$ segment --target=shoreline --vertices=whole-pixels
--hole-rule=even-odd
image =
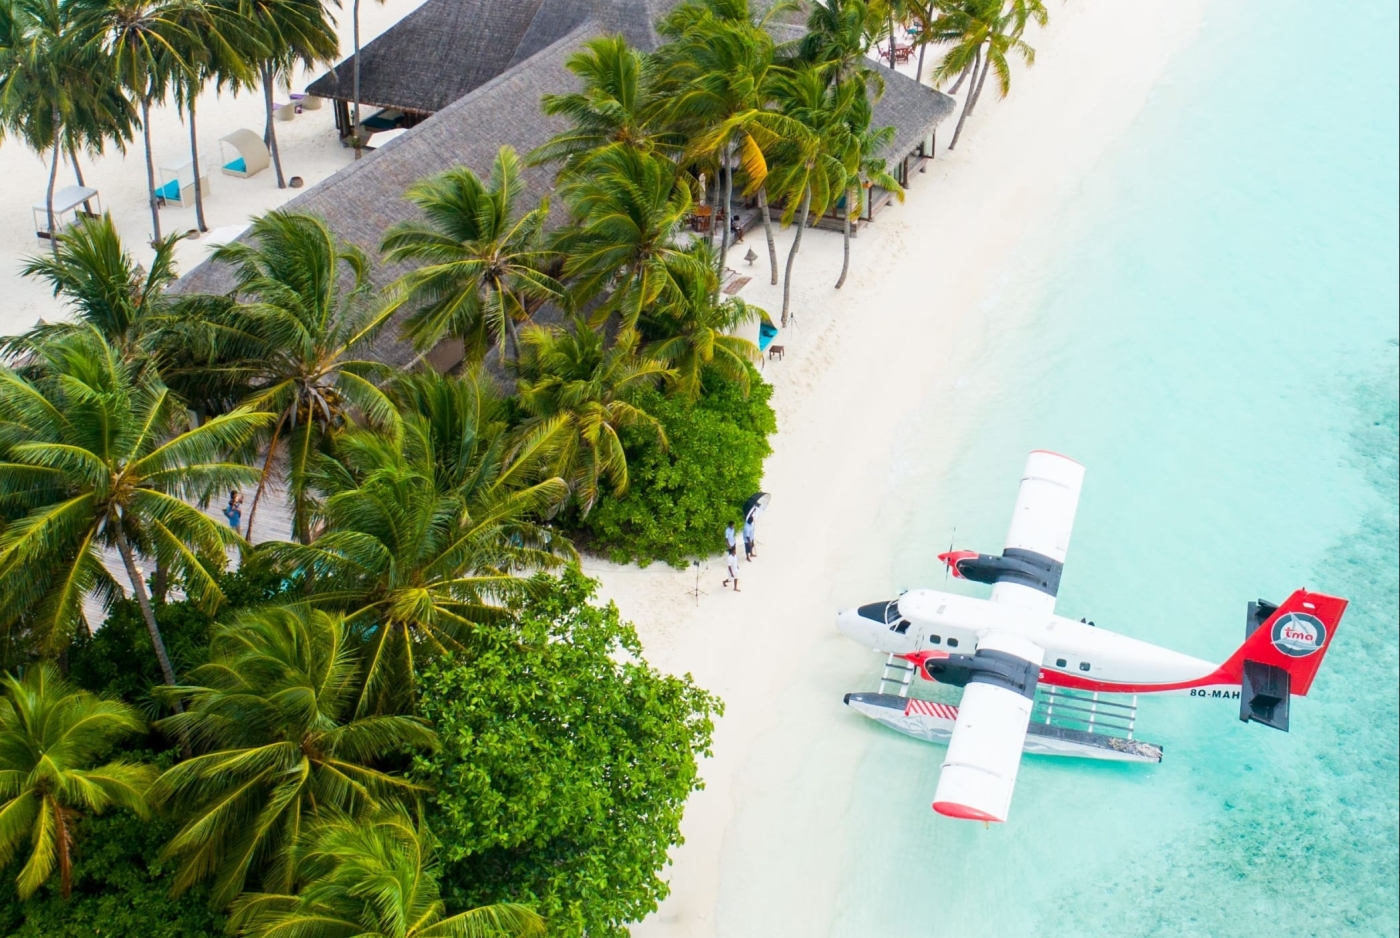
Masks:
[[[852,243],[852,274],[841,292],[830,289],[840,265],[841,237],[825,230],[807,231],[794,275],[795,334],[786,338],[787,360],[764,363],[780,425],[763,483],[775,500],[758,527],[759,559],[741,569],[742,594],[720,593],[718,563],[701,570],[699,601],[692,595],[696,571],[587,562],[585,571],[602,581],[601,594],[637,625],[650,662],[663,670],[689,674],[725,701],[727,714],[717,722],[713,756],[700,767],[707,788],[691,796],[682,825],[686,843],[672,851],[671,894],[658,911],[632,928],[639,938],[724,935],[725,856],[743,840],[736,823],[750,794],[788,785],[820,785],[823,799],[838,811],[860,761],[861,737],[814,737],[814,744],[849,750],[847,778],[804,779],[798,765],[769,757],[758,745],[800,710],[826,721],[829,699],[870,680],[874,660],[858,653],[830,627],[835,608],[902,585],[888,582],[893,545],[883,535],[884,485],[896,458],[899,428],[917,407],[949,411],[950,434],[934,448],[939,469],[955,458],[970,427],[953,410],[961,390],[958,377],[987,354],[990,331],[1015,324],[995,321],[988,301],[1015,277],[1018,247],[1037,235],[1054,236],[1048,223],[1141,110],[1167,63],[1197,33],[1205,3],[1153,2],[1130,8],[1098,0],[1053,9],[1049,26],[1026,37],[1038,54],[1035,68],[1013,65],[1013,89],[1005,101],[985,96],[953,154],[945,149],[957,114],[942,128],[938,158],[913,183],[904,204],[890,207]],[[802,894],[771,896],[795,934],[823,931],[842,873],[840,831],[803,832],[821,839],[821,855],[793,857],[804,873]],[[741,296],[775,314],[781,306],[781,286],[769,286],[762,257]],[[779,232],[780,265],[792,233]],[[763,236],[757,229],[745,240],[757,245]]]

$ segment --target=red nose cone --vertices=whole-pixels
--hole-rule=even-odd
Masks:
[[[1004,820],[993,815],[975,808],[953,802],[939,801],[933,803],[932,807],[936,812],[945,816],[958,819],[1000,823]]]
[[[952,551],[939,554],[938,559],[946,564],[953,576],[960,578],[964,578],[959,570],[958,565],[961,561],[974,558],[978,556],[977,552],[968,550]]]

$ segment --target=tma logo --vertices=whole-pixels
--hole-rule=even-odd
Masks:
[[[1305,613],[1291,612],[1281,617],[1274,623],[1272,631],[1272,642],[1279,652],[1292,657],[1306,657],[1321,649],[1326,639],[1326,628],[1319,619]]]

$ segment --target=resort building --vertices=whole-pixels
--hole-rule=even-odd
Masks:
[[[430,0],[362,49],[361,112],[374,150],[284,205],[285,210],[320,215],[339,237],[364,249],[373,260],[386,229],[417,212],[402,196],[412,183],[460,163],[484,173],[501,146],[509,145],[523,156],[566,128],[566,122],[541,113],[541,96],[576,89],[577,80],[564,63],[594,37],[621,34],[637,47],[652,51],[659,43],[654,24],[676,0]],[[874,109],[875,126],[895,126],[895,138],[885,155],[891,173],[905,185],[931,156],[934,130],[953,109],[952,99],[894,71],[883,71],[887,90]],[[403,340],[392,322],[378,338],[373,357],[398,368],[411,368],[423,363],[448,371],[462,360],[461,348],[450,340],[422,356]],[[353,63],[348,59],[309,86],[309,93],[333,99],[340,133],[348,134]],[[234,270],[207,261],[190,271],[176,287],[182,292],[224,293],[234,289]],[[550,196],[555,167],[525,167],[523,210]],[[382,286],[405,271],[401,266],[376,263],[371,274],[376,286]],[[872,192],[864,218],[890,199],[889,193]],[[392,130],[392,138],[377,145],[375,138]]]

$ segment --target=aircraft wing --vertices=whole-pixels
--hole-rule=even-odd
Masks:
[[[1084,466],[1066,457],[1043,449],[1030,453],[1021,481],[1003,554],[1009,561],[1027,563],[1036,575],[1028,578],[1013,577],[1000,579],[993,588],[990,599],[1051,614],[1054,610],[1061,570],[1065,561],[1084,476]],[[1034,581],[1049,585],[1030,585]]]
[[[971,672],[966,684],[936,790],[933,807],[938,813],[954,818],[1001,822],[1007,818],[1034,699],[1044,649],[1014,633],[994,632],[982,637],[969,667]]]

